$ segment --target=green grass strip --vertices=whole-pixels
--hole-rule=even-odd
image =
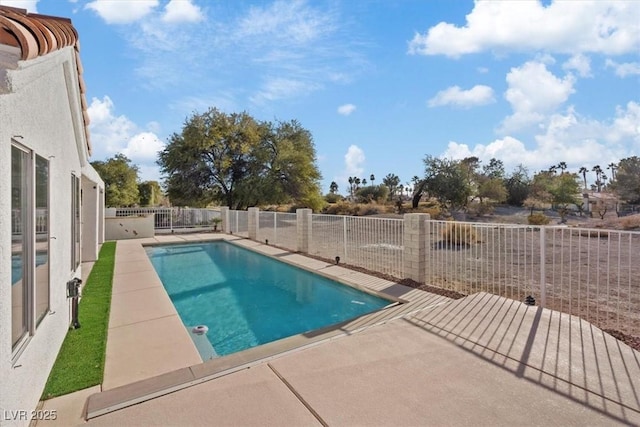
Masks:
[[[44,400],[101,384],[103,380],[106,351],[106,345],[110,308],[115,257],[116,242],[105,242],[100,251],[99,258],[94,265],[82,291],[82,297],[79,304],[79,318],[80,328],[69,330],[63,343],[44,390],[42,398]]]

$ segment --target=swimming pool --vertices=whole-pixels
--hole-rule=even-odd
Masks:
[[[209,329],[206,336],[217,356],[227,355],[279,339],[333,325],[388,306],[391,301],[350,287],[227,242],[206,242],[200,243],[146,247],[147,254],[186,327],[190,329],[197,325],[206,325]],[[211,357],[197,345],[204,359]]]

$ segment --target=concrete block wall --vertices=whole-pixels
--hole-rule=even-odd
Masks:
[[[426,273],[426,252],[428,248],[427,243],[427,221],[431,217],[427,214],[421,214],[404,214],[404,253],[403,262],[404,278],[410,279],[419,282],[424,282]]]

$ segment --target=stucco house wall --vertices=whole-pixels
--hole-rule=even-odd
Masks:
[[[72,203],[71,174],[81,177],[83,190],[81,255],[88,260],[95,260],[104,237],[101,220],[104,184],[89,162],[89,148],[84,105],[76,46],[69,46],[50,51],[33,58],[23,59],[13,62],[14,47],[0,44],[0,266],[0,386],[0,425],[29,425],[29,419],[5,419],[7,411],[32,410],[36,408],[47,379],[70,323],[70,303],[66,296],[66,282],[75,277],[81,277],[81,267],[72,269]],[[49,311],[27,340],[19,355],[12,347],[12,285],[10,265],[12,252],[11,229],[11,151],[12,141],[49,160]]]

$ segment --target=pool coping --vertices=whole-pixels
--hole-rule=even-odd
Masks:
[[[131,382],[113,387],[90,396],[87,400],[85,418],[89,419],[235,372],[278,357],[367,329],[410,314],[439,306],[451,302],[449,298],[414,289],[388,280],[375,277],[340,266],[331,264],[293,252],[237,236],[217,233],[182,236],[158,236],[126,243],[130,249],[144,252],[144,247],[176,243],[182,244],[224,240],[341,283],[385,298],[393,302],[390,306],[359,317],[310,332],[296,335],[229,355],[199,363],[188,363],[196,349],[177,313],[171,315],[171,322],[179,322],[184,332],[180,345],[185,346],[184,350],[190,356],[176,362],[172,369],[166,368],[166,372],[144,378],[133,378]],[[146,353],[144,349],[130,352],[143,358]],[[134,273],[135,266],[129,265],[126,273]],[[143,262],[141,267],[149,275],[148,265]],[[191,348],[187,348],[184,336],[188,338]],[[152,272],[158,280],[156,271],[152,268]],[[105,383],[108,373],[105,368]]]

